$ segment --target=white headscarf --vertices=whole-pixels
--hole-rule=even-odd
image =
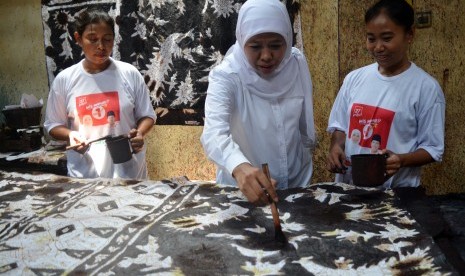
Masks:
[[[225,59],[231,61],[229,63],[240,76],[241,80],[245,82],[249,91],[263,98],[278,97],[294,89],[299,73],[299,66],[298,62],[293,56],[293,50],[298,50],[292,48],[293,32],[291,22],[286,7],[278,0],[248,0],[241,8],[239,12],[236,28],[236,43],[229,49]],[[285,40],[287,46],[285,55],[281,63],[271,75],[265,79],[260,76],[248,61],[244,51],[244,45],[250,38],[261,33],[276,33],[281,35]]]

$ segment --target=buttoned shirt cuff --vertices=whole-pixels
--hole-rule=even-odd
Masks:
[[[241,153],[235,153],[237,154],[233,154],[227,159],[226,164],[226,168],[232,177],[232,173],[235,168],[239,165],[243,163],[250,163],[248,159]]]

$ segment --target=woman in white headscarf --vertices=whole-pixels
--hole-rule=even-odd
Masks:
[[[236,42],[229,50],[221,64],[210,72],[205,108],[205,123],[201,141],[208,158],[217,165],[217,183],[222,184],[237,185],[250,202],[259,205],[267,204],[270,196],[274,202],[278,200],[275,190],[306,186],[310,183],[313,169],[312,160],[312,152],[315,142],[312,96],[312,83],[305,56],[296,48],[292,47],[293,33],[291,22],[286,7],[277,0],[249,0],[240,8],[236,30]],[[270,182],[260,168],[262,163],[268,163],[272,179]]]

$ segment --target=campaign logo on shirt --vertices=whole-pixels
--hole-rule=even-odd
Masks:
[[[364,153],[370,152],[371,153],[378,153],[383,149],[385,149],[387,144],[391,126],[394,118],[395,112],[379,107],[354,103],[351,110],[350,123],[348,137],[349,142],[348,149],[350,150],[349,154]]]
[[[79,118],[80,124],[85,129],[91,129],[98,126],[108,125],[110,128],[114,128],[115,124],[120,121],[120,110],[118,92],[113,91],[111,92],[105,92],[80,96],[76,97],[76,110]]]

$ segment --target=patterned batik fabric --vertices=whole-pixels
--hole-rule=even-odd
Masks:
[[[83,58],[80,47],[73,41],[73,30],[74,17],[80,12],[89,8],[97,7],[108,12],[116,20],[116,36],[113,57],[132,64],[140,70],[149,88],[151,99],[158,116],[157,124],[203,125],[203,111],[208,83],[208,74],[211,69],[222,61],[224,54],[235,41],[235,29],[237,13],[245,0],[205,0],[201,1],[183,0],[141,0],[137,1],[111,0],[86,1],[82,0],[42,0],[42,12],[47,70],[50,84],[60,71],[76,63]],[[298,1],[286,1],[291,18],[295,22],[296,46],[301,45],[300,33],[299,6]]]
[[[9,275],[58,275],[71,274],[100,275],[358,275],[408,275],[412,274],[433,275],[457,275],[433,241],[407,211],[399,207],[393,193],[370,189],[361,189],[341,183],[319,183],[304,188],[277,191],[280,199],[277,204],[282,230],[288,242],[283,243],[275,241],[275,227],[269,206],[258,207],[250,204],[236,187],[190,181],[183,177],[160,181],[140,181],[116,179],[79,179],[48,174],[34,175],[0,171],[0,272]]]

